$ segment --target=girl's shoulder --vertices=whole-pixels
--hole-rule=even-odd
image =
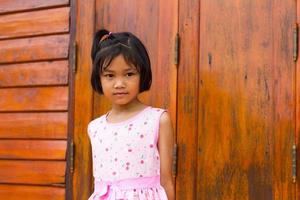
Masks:
[[[161,112],[168,111],[166,109],[158,107],[156,107],[148,106],[150,107],[152,111],[157,112]]]
[[[158,107],[154,107],[149,105],[148,106],[138,113],[137,115],[142,114],[144,114],[144,116],[150,116],[148,115],[156,116],[161,114],[162,113],[167,111],[166,109]]]
[[[148,112],[144,114],[146,114],[149,117],[153,119],[151,120],[157,120],[157,119],[159,120],[162,114],[168,111],[166,110],[168,109],[162,108],[149,106]]]
[[[94,126],[100,126],[104,123],[105,117],[106,114],[103,114],[103,115],[94,119],[90,121],[87,127],[88,127],[88,130],[90,130],[94,128],[96,127]]]

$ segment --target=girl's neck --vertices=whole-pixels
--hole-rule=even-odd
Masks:
[[[128,112],[132,112],[140,110],[146,107],[145,106],[143,103],[142,103],[137,99],[134,100],[128,104],[124,105],[112,105],[112,107],[111,111],[116,114]]]

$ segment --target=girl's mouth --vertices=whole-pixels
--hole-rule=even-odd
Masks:
[[[113,93],[113,95],[118,96],[128,95],[127,94],[129,93],[121,92],[119,93]]]

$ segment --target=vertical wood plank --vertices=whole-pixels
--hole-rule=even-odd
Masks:
[[[65,177],[66,179],[66,189],[65,187],[66,192],[65,199],[73,199],[73,191],[77,188],[73,188],[73,178],[75,165],[74,167],[75,159],[75,153],[76,149],[74,142],[74,128],[76,124],[74,122],[75,114],[74,116],[75,104],[76,100],[75,99],[75,80],[77,65],[77,60],[78,46],[76,40],[76,25],[77,17],[76,19],[77,13],[77,0],[70,0],[70,29],[69,27],[70,33],[69,54],[69,58],[68,63],[70,67],[68,67],[68,71],[69,97],[70,100],[68,106],[68,131],[67,135],[68,139],[67,144],[66,168],[67,168]]]
[[[176,35],[178,32],[178,1],[170,0],[165,0],[163,1],[159,1],[159,14],[158,29],[159,33],[158,38],[158,61],[157,68],[162,70],[158,70],[157,73],[153,72],[154,80],[158,80],[156,82],[152,87],[156,89],[155,91],[153,90],[152,96],[156,98],[162,97],[161,101],[154,103],[161,107],[168,108],[173,124],[174,130],[176,131],[177,98],[177,67],[174,60],[175,58],[175,43]],[[167,85],[162,90],[162,86]],[[159,95],[162,93],[166,95]],[[176,140],[176,133],[174,139]]]
[[[296,128],[295,126],[296,137],[295,142],[296,140],[297,154],[297,166],[299,166],[300,162],[300,138],[300,60],[299,62],[300,56],[299,58],[300,55],[298,51],[298,58],[296,64],[296,73],[295,75],[296,87]],[[300,198],[300,172],[299,168],[297,168],[296,175],[297,175],[296,182],[296,200],[299,200]],[[300,28],[300,3],[297,2],[297,12],[296,10],[297,16],[295,17],[297,17],[296,21],[298,25],[298,28]],[[300,31],[298,31],[298,38],[300,38]],[[298,39],[298,49],[300,46],[300,42]]]
[[[75,86],[74,125],[74,138],[73,138],[76,149],[74,164],[76,166],[73,177],[73,199],[76,200],[88,199],[91,193],[93,183],[92,176],[92,165],[91,152],[89,140],[87,133],[87,125],[92,118],[93,94],[90,84],[90,75],[92,63],[90,57],[90,50],[94,31],[95,9],[95,0],[87,1],[77,1],[77,4],[76,39],[78,46],[77,74],[75,77]]]
[[[198,76],[199,70],[198,65],[199,37],[199,12],[200,0],[194,0],[186,1],[184,0],[179,0],[179,32],[181,41],[180,46],[180,63],[178,69],[178,95],[177,99],[178,103],[177,109],[177,140],[179,148],[178,149],[178,175],[176,181],[176,195],[177,199],[199,199],[196,195],[196,186],[200,183],[196,181],[197,179],[197,141],[198,123],[197,119],[198,111]]]
[[[292,158],[291,153],[293,145],[295,142],[295,136],[296,134],[295,129],[296,93],[295,64],[293,61],[293,40],[292,36],[293,32],[293,27],[296,20],[296,2],[292,0],[284,1],[277,0],[273,2],[273,9],[272,28],[274,45],[273,46],[273,67],[274,85],[273,89],[274,93],[273,99],[274,113],[272,124],[274,129],[273,135],[274,139],[274,162],[273,166],[274,174],[273,184],[274,190],[274,199],[278,200],[285,199],[289,199],[294,200],[296,196],[295,191],[295,184],[293,183],[291,165],[292,167]]]

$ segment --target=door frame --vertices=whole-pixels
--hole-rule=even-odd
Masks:
[[[75,2],[72,4],[76,13],[75,28],[71,30],[76,32],[75,37],[76,46],[77,51],[75,55],[75,59],[76,63],[72,63],[76,66],[76,72],[74,76],[74,90],[75,94],[72,100],[74,103],[74,125],[73,129],[74,155],[73,162],[74,164],[72,192],[74,200],[88,199],[88,198],[92,191],[92,167],[91,148],[87,148],[90,144],[87,132],[87,124],[91,121],[93,114],[93,91],[91,86],[90,88],[90,76],[92,64],[90,57],[90,49],[94,33],[95,7],[95,0],[90,1],[76,0],[71,0]]]

